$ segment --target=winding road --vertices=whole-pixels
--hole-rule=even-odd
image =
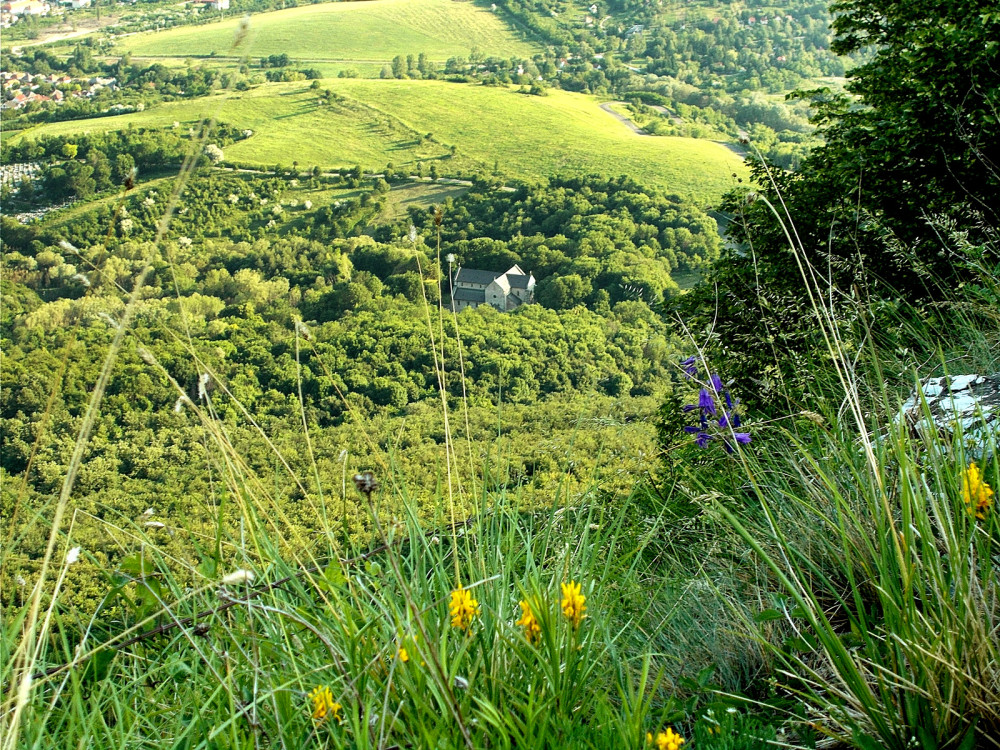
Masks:
[[[600,108],[613,116],[632,130],[636,134],[648,137],[649,133],[638,126],[629,118],[613,109],[610,103],[601,103]]]

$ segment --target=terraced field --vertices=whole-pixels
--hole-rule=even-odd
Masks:
[[[467,56],[474,49],[485,55],[528,57],[540,51],[535,45],[518,38],[505,22],[487,7],[464,0],[367,0],[363,2],[340,2],[309,5],[252,16],[246,41],[233,50],[233,39],[242,21],[239,17],[203,26],[191,26],[135,35],[119,40],[115,51],[129,51],[135,56],[167,57],[238,56],[247,55],[251,58],[284,53],[299,61],[387,62],[397,55],[425,53],[430,60],[441,61],[453,56]]]
[[[189,126],[207,115],[255,132],[252,137],[225,149],[226,160],[268,166],[275,164],[332,167],[359,164],[368,169],[379,169],[390,162],[403,170],[436,164],[442,174],[498,169],[503,176],[529,178],[564,173],[626,174],[640,181],[710,204],[732,186],[732,172],[743,173],[742,160],[724,146],[707,140],[639,135],[603,109],[594,97],[555,90],[546,96],[528,96],[507,88],[431,81],[330,79],[321,82],[321,90],[312,90],[301,83],[266,84],[240,94],[170,103],[129,115],[49,124],[32,129],[30,136],[121,129],[131,122],[138,126]],[[340,99],[323,105],[322,93],[329,87]]]

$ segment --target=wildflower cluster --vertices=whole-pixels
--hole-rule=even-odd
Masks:
[[[460,585],[450,593],[449,614],[451,627],[470,632],[473,624],[480,615],[480,605],[470,591]],[[586,615],[586,596],[582,594],[582,585],[571,580],[561,584],[561,594],[560,609],[563,616],[574,629],[578,629]],[[331,717],[339,723],[343,722],[342,705],[335,701],[330,687],[319,685],[307,695],[312,707],[312,718],[318,722],[322,722]],[[542,640],[542,626],[538,618],[544,604],[536,599],[520,600],[521,617],[514,624],[522,629],[526,640],[534,645]],[[418,634],[406,635],[401,633],[396,636],[394,658],[400,665],[407,665],[416,658],[422,667],[426,665],[420,657],[418,645]],[[463,689],[468,687],[468,682],[464,677],[454,676],[455,686]]]
[[[695,443],[703,448],[712,440],[721,439],[727,452],[733,453],[735,444],[749,444],[752,438],[748,432],[735,432],[742,425],[738,401],[733,399],[717,374],[710,373],[707,387],[700,387],[697,404],[690,404],[683,407],[684,412],[699,411],[699,424],[685,426],[685,432],[694,435]],[[682,368],[689,379],[694,380],[697,374],[697,360],[694,355],[680,362]]]
[[[679,750],[680,746],[685,743],[685,739],[672,729],[668,727],[665,732],[658,732],[655,736],[651,733],[647,733],[647,742],[657,750]]]
[[[335,702],[330,688],[326,686],[318,686],[308,694],[313,706],[313,710],[312,715],[313,719],[322,722],[329,716],[340,723],[342,720],[341,713],[342,707],[340,703]]]
[[[994,490],[984,481],[980,470],[976,463],[972,461],[966,471],[963,480],[963,498],[969,513],[979,520],[985,520],[987,512],[993,504]]]
[[[451,592],[451,600],[449,606],[449,613],[451,617],[451,626],[468,631],[471,627],[473,620],[479,615],[479,605],[477,600],[472,597],[471,593],[460,585],[457,589]]]
[[[585,617],[586,605],[586,598],[581,592],[581,585],[572,581],[561,584],[561,594],[560,609],[562,614],[574,629],[578,628]],[[514,624],[523,629],[525,639],[531,644],[541,641],[542,629],[538,616],[545,604],[533,599],[526,599],[519,602],[521,610],[521,617]]]

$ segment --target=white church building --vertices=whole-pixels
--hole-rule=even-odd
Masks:
[[[498,272],[459,267],[452,282],[452,301],[456,311],[488,304],[501,311],[510,311],[520,306],[534,301],[535,278],[531,273],[526,274],[517,264],[504,272]]]

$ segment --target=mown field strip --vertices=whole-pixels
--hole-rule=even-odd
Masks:
[[[468,56],[473,49],[485,55],[529,57],[541,50],[538,46],[524,40],[500,18],[488,9],[472,3],[452,0],[368,0],[364,2],[322,3],[251,16],[248,40],[238,53],[255,57],[282,54],[298,59],[370,62],[390,60],[397,55],[425,53],[430,60],[441,61],[453,56]],[[128,36],[118,41],[116,49],[142,56],[171,56],[176,57],[230,55],[234,37],[242,20],[236,16],[219,22],[201,26],[189,26]]]

